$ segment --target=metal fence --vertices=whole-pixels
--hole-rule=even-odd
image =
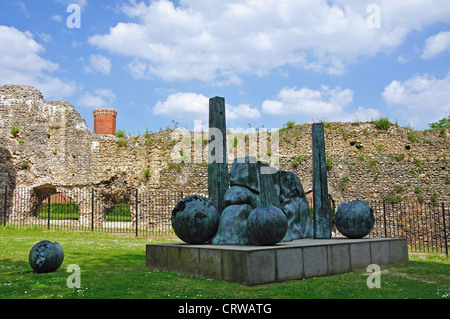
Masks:
[[[410,202],[390,203],[383,200],[364,201],[373,209],[375,220],[374,228],[367,237],[398,238],[407,238],[409,248],[411,252],[445,253],[448,257],[448,235],[450,220],[450,207],[443,202],[441,203]],[[336,229],[334,236],[342,236]],[[334,202],[334,206],[337,211],[339,203]]]
[[[2,226],[11,225],[15,227],[32,227],[76,231],[89,231],[113,233],[126,233],[138,236],[170,236],[175,235],[171,226],[171,214],[174,207],[183,197],[183,193],[166,189],[141,192],[134,190],[123,191],[117,194],[91,188],[60,189],[53,187],[45,187],[40,189],[28,188],[18,188],[10,191],[6,188],[0,191],[0,219]]]
[[[114,193],[92,188],[60,188],[55,187],[33,188],[18,188],[10,191],[6,186],[0,190],[0,219],[1,225],[12,225],[16,227],[36,227],[54,229],[120,233],[125,233],[137,236],[171,236],[175,235],[171,226],[171,213],[176,204],[185,196],[182,192],[164,189],[146,191],[130,190]],[[375,225],[368,237],[375,237],[406,238],[411,252],[431,252],[448,254],[448,226],[450,222],[450,207],[444,203],[427,203],[411,202],[391,203],[381,201],[365,201],[374,211]],[[342,236],[333,225],[333,237]],[[338,209],[339,203],[333,201],[333,210]]]

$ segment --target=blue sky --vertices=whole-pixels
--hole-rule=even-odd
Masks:
[[[132,135],[172,127],[176,121],[179,127],[194,128],[194,121],[202,121],[205,127],[208,123],[208,98],[221,95],[226,100],[228,126],[235,129],[252,127],[281,128],[288,120],[301,124],[320,120],[333,121],[369,121],[383,115],[403,126],[422,129],[450,114],[450,2],[446,0],[371,0],[367,1],[355,0],[246,0],[234,1],[212,0],[149,1],[129,0],[104,1],[98,0],[1,0],[0,5],[0,84],[23,84],[35,86],[42,91],[46,100],[65,100],[74,105],[92,130],[93,125],[92,110],[102,106],[118,110],[117,127]]]

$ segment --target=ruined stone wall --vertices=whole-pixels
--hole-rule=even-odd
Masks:
[[[0,91],[0,187],[5,184],[11,187],[37,187],[45,185],[72,187],[82,187],[92,186],[112,192],[124,189],[175,189],[187,194],[207,194],[207,168],[205,156],[202,161],[194,157],[195,149],[207,147],[206,139],[201,140],[201,134],[190,132],[188,142],[192,150],[190,160],[184,155],[184,163],[176,163],[171,155],[180,153],[179,146],[184,137],[173,138],[172,129],[139,136],[125,136],[121,138],[110,135],[97,135],[88,129],[86,123],[73,106],[66,102],[46,102],[38,89],[25,86],[2,86]],[[339,202],[358,198],[363,200],[382,199],[425,200],[450,201],[449,160],[450,160],[448,131],[417,131],[393,125],[388,130],[380,130],[372,123],[325,123],[326,152],[328,159],[328,172],[329,192],[332,198]],[[306,124],[283,129],[279,133],[279,169],[297,172],[306,192],[312,189],[312,166],[311,125]],[[236,154],[236,149],[228,157],[230,164]],[[13,126],[19,129],[14,136],[11,131]],[[231,135],[228,139],[228,145],[234,146]],[[246,151],[245,155],[256,155],[259,159],[263,154],[250,154]]]
[[[326,150],[328,171],[329,193],[336,201],[344,201],[358,198],[365,200],[389,198],[391,200],[402,199],[410,201],[425,200],[449,201],[450,197],[449,162],[450,156],[448,132],[432,131],[417,131],[393,125],[388,130],[380,130],[372,123],[327,123],[325,130]],[[283,151],[281,162],[283,167],[296,172],[304,185],[305,190],[312,189],[312,155],[310,138],[311,125],[303,125],[282,132],[280,139],[280,147]],[[303,156],[303,161],[295,162],[295,156]]]

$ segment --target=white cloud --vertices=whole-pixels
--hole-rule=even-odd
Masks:
[[[38,36],[41,40],[45,42],[49,42],[52,41],[52,36],[49,34],[47,34],[43,32],[42,32],[38,34]]]
[[[19,7],[23,12],[28,19],[30,16],[29,12],[28,11],[24,2],[22,1],[15,1],[13,4]]]
[[[107,98],[111,101],[114,101],[116,97],[115,93],[112,90],[108,89],[96,89],[94,92],[99,95],[103,97]]]
[[[62,22],[63,19],[61,15],[54,15],[50,17],[51,19],[57,22]]]
[[[86,0],[56,0],[62,4],[68,6],[72,4],[76,4],[79,5],[82,10],[87,4],[89,2]]]
[[[399,63],[404,64],[408,63],[409,59],[408,61],[408,58],[402,55],[399,55],[397,59]]]
[[[209,98],[201,94],[186,92],[180,92],[169,95],[164,102],[158,101],[152,109],[153,113],[157,115],[163,115],[176,117],[177,119],[190,120],[208,120],[209,108]],[[259,118],[261,115],[259,111],[255,108],[253,108],[246,104],[235,106],[227,104],[226,107],[226,119],[252,119]]]
[[[227,105],[226,114],[226,118],[229,119],[244,119],[242,118],[251,119],[256,119],[260,117],[261,113],[256,108],[252,108],[250,105],[246,104],[241,104],[237,106]]]
[[[342,112],[342,109],[352,102],[353,98],[353,92],[348,89],[342,90],[339,88],[332,90],[326,87],[322,86],[322,91],[305,88],[298,89],[296,88],[285,88],[280,91],[277,96],[277,100],[265,100],[262,105],[262,110],[264,113],[276,115],[285,115],[289,114],[300,115],[315,117],[322,115],[333,114]]]
[[[450,114],[450,72],[445,78],[439,79],[426,75],[416,75],[409,79],[403,82],[399,81],[392,81],[384,90],[382,96],[389,108],[406,123],[416,128],[426,128],[428,123],[434,122]]]
[[[88,92],[84,94],[79,98],[77,103],[82,106],[86,107],[97,108],[105,108],[107,105],[107,103],[102,97],[94,95]]]
[[[43,46],[35,41],[32,33],[27,31],[23,32],[13,27],[4,26],[0,25],[0,57],[0,84],[21,84],[34,86],[40,89],[46,99],[50,97],[60,99],[71,95],[77,90],[77,85],[73,82],[68,82],[50,75],[53,72],[59,70],[59,65],[40,56],[45,50]]]
[[[382,115],[379,110],[378,110],[371,108],[358,107],[358,109],[354,112],[349,114],[347,117],[346,121],[372,121],[381,117]],[[351,115],[351,120],[350,118]]]
[[[22,32],[13,27],[0,26],[0,41],[2,45],[0,48],[0,55],[2,58],[0,61],[0,67],[13,69],[22,71],[27,70],[33,73],[37,73],[44,70],[47,71],[54,71],[58,69],[58,65],[48,60],[43,59],[38,55],[45,51],[44,47],[39,44],[33,39],[33,35],[29,31]]]
[[[85,67],[85,71],[90,72],[99,72],[103,74],[109,74],[111,70],[111,60],[108,58],[101,55],[98,55],[94,54],[89,57],[89,65]]]
[[[129,71],[133,78],[137,79],[141,79],[146,77],[146,73],[148,68],[146,63],[139,61],[138,62],[137,60],[130,63],[126,66],[126,69]]]
[[[314,90],[307,88],[283,88],[278,94],[276,100],[267,100],[262,103],[262,112],[271,115],[280,115],[284,116],[289,115],[302,117],[310,120],[321,119],[325,119],[329,121],[344,121],[365,120],[370,119],[379,114],[379,112],[373,109],[367,109],[360,107],[355,111],[348,110],[353,100],[353,91],[349,89],[342,89],[339,87],[332,89],[326,86],[322,86],[320,90]]]
[[[73,95],[79,87],[75,82],[66,82],[58,78],[45,75],[43,75],[39,80],[32,85],[39,89],[43,94],[45,98],[49,97],[52,99],[60,100]]]
[[[176,117],[183,118],[187,117],[190,119],[204,119],[208,117],[209,107],[209,100],[206,96],[195,93],[191,93],[180,92],[169,95],[164,102],[158,101],[152,110],[154,114],[159,115],[178,116]]]
[[[367,22],[371,14],[367,12],[368,4],[359,0],[309,1],[274,0],[259,1],[249,0],[211,0],[206,2],[197,0],[181,0],[177,6],[169,0],[157,0],[149,3],[133,1],[121,8],[133,22],[120,22],[105,34],[99,34],[89,38],[90,45],[129,57],[134,61],[128,68],[134,77],[156,76],[166,80],[186,80],[195,79],[219,85],[238,84],[242,81],[238,75],[247,74],[265,75],[270,70],[287,65],[333,74],[341,74],[346,71],[348,64],[357,63],[360,58],[373,56],[380,52],[389,52],[404,42],[409,32],[420,29],[439,21],[450,21],[450,7],[445,0],[413,1],[391,0],[379,0],[381,28],[370,28]]]
[[[85,107],[96,108],[107,108],[105,107],[114,108],[113,104],[116,98],[116,96],[111,89],[97,89],[93,92],[96,94],[92,94],[89,92],[87,92],[81,96],[78,100],[78,104]]]
[[[441,53],[445,51],[450,51],[450,31],[445,31],[447,32],[441,32],[433,36],[429,37],[426,41],[426,45],[424,49],[423,54],[420,56],[424,59],[430,59]]]

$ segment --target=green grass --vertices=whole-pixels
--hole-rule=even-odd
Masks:
[[[117,137],[121,138],[125,136],[125,131],[123,130],[117,130],[116,135]]]
[[[19,132],[19,128],[17,126],[13,125],[10,130],[11,133],[13,137],[16,137]]]
[[[115,205],[111,213],[107,214],[105,217],[106,221],[119,222],[130,222],[132,219],[130,213],[130,207],[128,204],[124,203],[120,203]]]
[[[127,145],[127,141],[124,139],[120,138],[117,142],[117,146],[120,147],[126,147]]]
[[[77,204],[71,203],[50,203],[50,220],[79,220],[79,208]],[[41,207],[39,214],[39,218],[47,220],[48,218],[48,207],[49,209],[48,203],[44,203]]]
[[[366,284],[368,276],[364,270],[334,276],[313,278],[249,287],[238,284],[205,279],[145,268],[145,244],[158,243],[163,239],[137,237],[121,237],[105,234],[85,232],[71,232],[31,229],[16,229],[8,227],[0,227],[0,299],[18,298],[41,299],[118,299],[155,299],[216,298],[239,299],[281,298],[285,299],[308,298],[328,298],[347,299],[359,298],[370,299],[375,298],[402,299],[431,298],[435,299],[450,298],[450,260],[442,255],[420,255],[410,256],[410,262],[406,265],[381,267],[381,288],[369,289]],[[63,265],[55,272],[46,274],[35,274],[28,263],[28,254],[33,245],[43,239],[60,242],[65,254]],[[81,269],[81,288],[68,288],[66,282],[71,273],[65,271],[70,264],[77,264]]]

